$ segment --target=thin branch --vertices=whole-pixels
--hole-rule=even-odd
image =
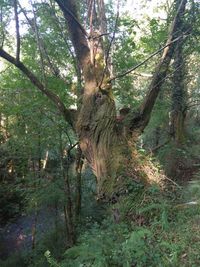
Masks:
[[[157,146],[150,149],[150,152],[153,153],[157,152],[158,150],[166,145],[170,142],[170,138],[169,140],[166,140],[165,142],[158,145]]]
[[[75,52],[79,65],[83,72],[83,76],[85,77],[85,89],[90,82],[91,82],[89,78],[86,77],[88,75],[85,75],[88,69],[88,65],[90,60],[90,51],[87,38],[88,37],[84,29],[80,24],[81,23],[77,23],[78,19],[78,15],[76,1],[72,0],[65,1],[63,0],[55,0],[55,1],[59,6],[63,13],[66,23],[68,26],[68,32],[69,30],[71,40],[74,47]],[[69,14],[73,14],[73,17]]]
[[[172,44],[176,42],[181,38],[185,38],[190,34],[186,35],[183,34],[173,40],[169,43],[168,43],[164,46],[158,50],[156,51],[148,57],[143,61],[138,64],[130,69],[120,74],[118,74],[110,79],[109,82],[113,81],[113,80],[121,78],[137,69],[138,68],[143,65],[152,58],[156,55],[163,51],[164,49],[168,47]]]
[[[163,52],[162,56],[156,68],[151,82],[147,93],[145,97],[143,102],[139,108],[138,112],[133,114],[127,115],[129,117],[127,121],[129,128],[131,132],[137,129],[138,134],[142,132],[147,125],[150,119],[152,111],[158,95],[161,89],[163,82],[167,77],[167,74],[172,57],[174,53],[175,47],[175,40],[177,41],[178,39],[183,38],[183,35],[177,37],[178,30],[181,26],[181,20],[182,14],[185,10],[185,5],[186,7],[187,0],[182,0],[177,10],[174,20],[172,24],[167,43],[166,42],[166,47]],[[169,43],[171,44],[169,47]]]
[[[94,40],[100,38],[104,36],[107,36],[111,34],[112,33],[103,33],[97,36],[94,36],[93,38]]]
[[[0,70],[0,74],[6,73],[7,71],[10,67],[9,65],[8,67],[7,67],[1,71]]]
[[[117,9],[117,11],[115,23],[113,34],[113,35],[109,44],[106,56],[105,62],[105,66],[102,74],[102,78],[100,84],[99,83],[99,88],[101,88],[106,72],[107,69],[109,56],[111,47],[112,47],[113,41],[114,41],[117,28],[118,21],[119,17],[119,0],[118,0]],[[109,83],[111,81],[110,79]]]
[[[17,41],[16,50],[16,61],[19,62],[20,58],[20,38],[19,25],[18,10],[18,0],[14,0],[14,10],[15,16],[16,32],[16,43]]]
[[[62,31],[64,31],[62,26],[59,20],[59,19],[56,14],[55,9],[54,10],[52,6],[51,6],[53,10],[53,15],[57,24],[59,32],[60,37],[62,38],[68,50],[70,55],[72,58],[73,63],[76,74],[78,79],[79,87],[81,87],[81,71],[75,54],[74,56],[74,53],[71,48],[68,42],[69,41],[66,36],[68,36]]]
[[[141,72],[142,73],[138,72],[133,72],[134,75],[146,78],[150,78],[153,77],[153,74],[149,73],[145,73]]]
[[[1,42],[0,47],[3,47],[5,38],[5,33],[3,27],[4,29],[3,24],[3,8],[1,5],[0,10],[0,17],[1,29],[2,27],[1,32]]]
[[[69,154],[71,150],[79,144],[79,142],[76,142],[76,143],[72,145],[72,143],[70,146],[68,150],[67,151]]]
[[[45,87],[35,75],[24,65],[21,61],[17,62],[16,59],[9,54],[4,50],[1,47],[0,52],[0,57],[4,58],[6,60],[10,63],[14,65],[26,75],[29,79],[33,85],[34,85],[45,95],[54,103],[60,112],[63,116],[66,121],[73,127],[73,114],[66,108],[64,104],[59,97],[51,91],[46,88]]]
[[[39,50],[43,51],[48,63],[49,67],[54,75],[57,77],[63,78],[60,75],[59,69],[55,66],[53,64],[50,59],[46,49],[45,46],[44,42],[43,41],[40,36],[39,41],[41,49]],[[20,4],[21,3],[18,3],[20,8],[28,23],[33,31],[36,35],[36,39],[39,39],[37,38],[37,34],[36,32],[38,31],[33,20],[29,19],[27,15],[25,10],[24,9]]]
[[[33,6],[32,0],[30,0],[31,5],[33,14],[34,26],[36,36],[36,40],[39,52],[40,57],[41,69],[42,74],[44,83],[46,88],[47,85],[47,79],[45,73],[45,67],[43,55],[42,51],[42,47],[39,34],[39,30],[38,30],[36,14],[35,10]]]
[[[188,105],[192,104],[196,102],[200,102],[200,99],[194,99],[190,101],[185,105],[190,106]],[[198,95],[194,97],[199,97],[199,95]]]
[[[169,177],[166,176],[163,178],[169,181],[180,189],[181,189],[181,186],[176,183],[176,182],[169,178]]]
[[[198,106],[200,105],[200,101],[198,102],[185,107],[184,112],[187,110],[188,110],[193,107]]]

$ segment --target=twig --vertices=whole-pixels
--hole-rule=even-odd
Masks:
[[[68,150],[68,153],[70,153],[70,152],[73,148],[79,144],[79,142],[76,142],[76,143],[70,146]]]
[[[180,189],[181,189],[181,186],[180,186],[175,182],[171,179],[169,177],[165,176],[165,179],[169,181],[175,185]]]
[[[170,142],[170,140],[167,140],[163,143],[162,143],[151,149],[150,148],[151,153],[155,153],[156,151]]]
[[[148,78],[154,77],[152,76],[154,75],[150,73],[146,73],[140,72],[142,73],[138,72],[134,72],[134,75],[143,77]]]

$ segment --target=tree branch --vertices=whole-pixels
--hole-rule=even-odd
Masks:
[[[0,35],[1,33],[1,42],[0,47],[3,47],[5,38],[5,36],[3,24],[3,8],[1,5],[0,10],[0,18],[1,30]]]
[[[138,68],[143,65],[152,58],[161,52],[166,48],[168,47],[179,40],[179,39],[184,37],[184,35],[180,35],[169,43],[166,44],[166,45],[159,49],[149,56],[143,61],[138,64],[130,69],[120,74],[118,74],[110,79],[109,82],[113,81],[113,80],[121,78],[132,72]]]
[[[96,82],[95,77],[89,74],[91,74],[93,66],[90,59],[90,50],[87,39],[86,35],[83,30],[81,25],[81,27],[80,28],[80,23],[77,23],[78,19],[76,4],[76,1],[72,0],[65,1],[63,0],[55,0],[59,6],[63,13],[68,26],[68,29],[71,36],[71,40],[73,44],[78,61],[84,77],[85,83],[85,88],[84,86],[85,91],[90,90],[90,88],[94,88],[95,85],[96,87]]]
[[[195,104],[187,105],[183,111],[184,112],[185,112],[191,108],[196,106],[200,106],[200,99],[199,102],[193,103]]]
[[[63,79],[63,77],[61,77],[60,72],[57,66],[54,65],[51,60],[46,49],[45,44],[43,40],[42,38],[41,40],[41,36],[39,37],[40,45],[41,49],[40,47],[41,52],[43,52],[48,63],[50,69],[55,76],[60,78]],[[24,9],[20,4],[19,2],[18,4],[20,8],[20,9],[25,17],[32,30],[35,34],[36,35],[36,39],[38,39],[37,34],[38,36],[37,32],[38,30],[35,26],[35,22],[34,24],[35,18],[34,20],[30,20],[27,15],[26,11]]]
[[[177,36],[182,26],[182,16],[185,10],[185,5],[186,7],[187,0],[177,0],[176,3],[177,11],[174,20],[173,20],[170,32],[168,36],[168,39],[161,58],[156,68],[154,73],[153,78],[149,86],[149,89],[143,102],[136,114],[131,113],[127,115],[127,120],[128,126],[131,131],[137,130],[138,133],[142,132],[149,122],[154,105],[163,83],[166,77],[170,62],[174,53],[176,42],[173,41],[178,38],[182,38]]]
[[[66,121],[73,127],[74,123],[74,112],[67,109],[64,104],[58,96],[49,90],[45,88],[45,87],[33,73],[20,61],[18,61],[4,50],[2,49],[0,49],[0,57],[4,58],[5,60],[14,65],[26,75],[29,79],[33,85],[34,85],[45,95],[54,103],[60,112],[63,116]]]
[[[16,43],[17,41],[16,50],[16,61],[19,62],[20,58],[20,38],[19,25],[18,10],[18,0],[14,0],[14,10],[15,16],[16,32]]]
[[[106,74],[106,70],[108,69],[108,63],[110,52],[111,46],[112,48],[113,41],[114,41],[117,28],[118,21],[119,17],[119,2],[118,0],[117,7],[117,12],[115,22],[114,28],[113,35],[110,41],[107,51],[105,61],[105,66],[103,70],[102,77],[101,81],[99,85],[99,87],[100,89],[103,83],[105,74]]]
[[[61,23],[60,23],[59,19],[56,14],[55,8],[51,5],[53,11],[52,15],[55,19],[55,21],[57,25],[59,32],[60,37],[62,38],[68,50],[70,55],[72,58],[73,63],[75,71],[77,76],[78,82],[78,96],[80,96],[82,92],[81,92],[82,87],[81,80],[81,72],[78,60],[75,54],[72,50],[70,46],[69,41],[65,33]]]
[[[59,0],[55,0],[58,4],[65,15],[66,13],[67,17],[69,15],[74,21],[80,29],[84,35],[88,37],[88,34],[87,33],[76,17],[74,14],[74,12],[70,10],[71,9],[67,7],[67,3],[65,3],[66,1]]]
[[[158,145],[150,149],[150,152],[153,153],[157,152],[158,150],[166,145],[170,142],[170,139],[166,140],[165,142]]]

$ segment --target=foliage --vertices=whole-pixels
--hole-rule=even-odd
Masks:
[[[14,67],[4,62],[0,75],[0,212],[1,224],[10,223],[23,213],[36,216],[40,210],[52,210],[56,212],[54,223],[48,228],[46,222],[48,217],[43,222],[47,228],[45,234],[36,231],[36,246],[33,250],[21,251],[0,262],[1,267],[27,266],[32,267],[77,267],[82,266],[107,267],[184,266],[200,267],[199,249],[200,191],[198,166],[200,150],[199,127],[200,123],[199,106],[200,85],[199,64],[199,5],[196,0],[191,13],[187,9],[185,22],[190,34],[184,45],[185,75],[184,83],[187,88],[186,105],[186,126],[187,138],[184,145],[177,147],[172,140],[166,143],[169,138],[169,115],[171,108],[172,66],[153,111],[149,125],[145,130],[137,145],[137,151],[135,155],[135,168],[134,179],[127,177],[121,187],[125,186],[124,194],[117,196],[117,204],[100,203],[95,200],[96,190],[95,178],[87,168],[83,171],[81,187],[82,191],[82,201],[81,212],[78,219],[74,217],[72,221],[76,227],[77,245],[67,249],[66,219],[63,210],[69,203],[69,192],[66,192],[66,176],[68,177],[69,187],[71,194],[73,215],[75,211],[77,181],[74,167],[76,148],[70,150],[76,142],[77,138],[51,102],[41,93]],[[74,108],[81,99],[77,99],[79,85],[74,53],[62,14],[53,1],[33,1],[38,31],[29,23],[20,9],[21,47],[21,59],[46,87],[59,96],[67,108]],[[141,62],[161,47],[166,41],[168,27],[173,15],[169,9],[169,19],[162,20],[154,14],[144,15],[137,20],[125,12],[119,17],[118,26],[112,51],[112,64],[114,73],[121,73]],[[152,70],[156,64],[156,56],[133,73],[114,82],[113,87],[118,109],[127,106],[136,110],[144,97],[151,78]],[[4,41],[9,52],[15,53],[14,36],[10,31],[14,16],[13,8],[10,1],[1,0],[0,42]],[[190,184],[189,189],[176,188],[176,183],[162,191],[156,183],[148,187],[139,181],[149,170],[154,178],[162,179],[164,173],[159,169],[164,169],[172,179],[188,180],[196,172],[194,177],[197,181]],[[115,1],[108,1],[107,7],[109,40],[111,40],[116,16]],[[80,1],[79,9],[83,23],[87,21],[86,1]],[[33,15],[29,5],[24,9],[32,23]],[[158,6],[158,10],[166,13],[165,6]],[[187,25],[193,16],[193,25]],[[188,205],[192,201],[197,203],[194,205]],[[153,150],[161,145],[157,151]],[[70,154],[66,154],[69,148]]]
[[[105,220],[100,224],[95,224],[88,230],[79,237],[78,244],[65,252],[63,260],[55,262],[48,252],[45,253],[51,266],[71,266],[75,267],[82,266],[117,266],[121,267],[130,266],[187,266],[188,263],[193,266],[198,266],[199,260],[197,253],[198,243],[190,242],[196,237],[196,233],[200,230],[197,222],[200,215],[200,211],[199,206],[182,207],[180,204],[174,204],[185,200],[180,195],[180,190],[173,193],[167,193],[164,198],[162,193],[153,186],[149,188],[146,194],[147,201],[142,203],[137,199],[133,205],[138,208],[132,212],[131,216],[129,212],[129,218],[117,224],[113,222],[111,218]],[[196,230],[194,234],[191,233],[191,227]],[[128,198],[132,200],[132,196],[129,195]],[[132,221],[130,218],[132,216]]]

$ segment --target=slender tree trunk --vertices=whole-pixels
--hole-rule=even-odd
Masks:
[[[77,150],[76,163],[76,177],[77,181],[76,190],[76,221],[79,221],[81,209],[82,193],[82,173],[83,159],[82,152],[79,146]]]
[[[37,228],[38,214],[37,207],[37,203],[35,203],[35,206],[34,219],[32,226],[32,232],[31,230],[32,234],[31,238],[32,242],[32,249],[33,251],[36,247],[36,236]]]
[[[33,222],[31,228],[31,237],[32,244],[31,246],[33,251],[36,247],[36,240],[37,228],[38,214],[38,210],[37,199],[34,204],[34,215]],[[34,159],[33,158],[32,167],[34,175],[34,180],[35,178],[34,185],[34,190],[37,190],[37,181],[36,181],[38,174],[38,168],[36,167],[39,167],[35,165]]]
[[[172,138],[175,142],[177,146],[178,146],[184,143],[186,137],[185,132],[185,121],[186,113],[185,115],[186,99],[186,89],[184,83],[185,68],[184,64],[183,53],[183,41],[180,41],[177,46],[176,49],[174,57],[174,65],[173,63],[174,71],[173,80],[172,101],[172,109],[170,119],[170,134]]]
[[[63,153],[62,136],[62,132],[60,131],[60,155],[60,163],[61,173],[63,178],[64,186],[64,190],[66,197],[66,203],[64,206],[65,221],[68,235],[68,243],[70,247],[74,245],[75,241],[75,231],[74,218],[72,201],[72,197],[70,185],[69,176],[69,158],[68,160],[66,170],[64,167]]]
[[[53,216],[55,216],[54,221],[55,228],[56,240],[58,239],[58,226],[59,212],[58,205],[58,201],[55,201],[54,206],[55,215]]]

